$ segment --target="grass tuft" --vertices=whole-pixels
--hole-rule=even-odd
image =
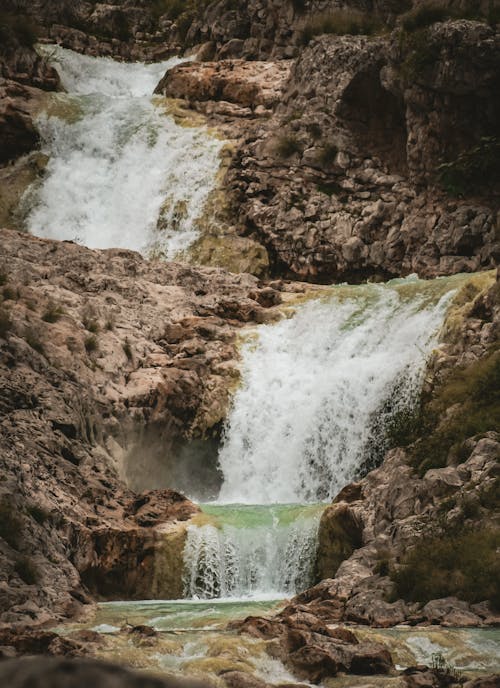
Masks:
[[[306,45],[316,36],[325,34],[342,35],[372,35],[383,32],[384,27],[377,18],[356,10],[333,10],[314,15],[305,26],[303,30],[302,39],[303,44]]]
[[[302,147],[297,137],[293,135],[282,135],[277,141],[275,147],[275,153],[281,158],[288,158],[297,153],[302,153]]]
[[[391,571],[391,577],[396,585],[398,595],[409,601],[425,603],[431,600],[449,596],[455,596],[473,603],[490,600],[496,609],[500,608],[500,560],[497,551],[500,546],[500,531],[486,529],[479,532],[469,532],[425,537],[406,553],[399,566]]]

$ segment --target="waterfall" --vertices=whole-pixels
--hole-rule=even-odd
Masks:
[[[229,503],[309,502],[332,499],[346,484],[354,479],[363,465],[373,463],[385,448],[384,425],[393,412],[410,407],[420,391],[425,365],[443,319],[451,287],[445,280],[427,283],[416,280],[382,286],[372,285],[333,288],[328,298],[312,301],[299,308],[294,317],[260,329],[257,343],[249,341],[242,350],[242,385],[237,393],[226,425],[224,442],[219,459],[224,478],[219,501]]]
[[[158,255],[171,258],[186,248],[198,237],[199,229],[197,224],[209,195],[215,185],[223,142],[199,127],[180,126],[166,111],[166,99],[151,96],[156,85],[167,69],[181,62],[178,58],[155,64],[123,64],[110,59],[84,56],[59,47],[43,48],[59,73],[67,93],[54,96],[47,113],[41,115],[37,121],[45,153],[50,156],[43,181],[29,189],[22,202],[28,231],[41,237],[76,241],[92,248],[122,247],[137,250],[147,255]]]
[[[204,508],[205,512],[216,516],[215,522],[189,526],[184,553],[185,595],[196,598],[264,596],[288,596],[313,583],[319,514],[326,500],[333,499],[343,487],[384,456],[387,425],[396,412],[411,408],[419,396],[428,357],[437,342],[439,330],[452,295],[462,276],[425,282],[412,277],[383,285],[343,286],[328,288],[325,297],[299,305],[291,318],[257,328],[257,337],[249,337],[242,349],[242,385],[236,393],[226,424],[219,460],[224,479],[217,503]]]
[[[291,594],[305,588],[313,582],[317,532],[322,505],[294,506],[289,505],[230,507],[207,505],[204,512],[215,516],[214,522],[198,526],[194,525],[189,526],[184,553],[184,588],[186,597],[209,599],[218,597],[227,598],[241,598],[251,596],[273,598]]]

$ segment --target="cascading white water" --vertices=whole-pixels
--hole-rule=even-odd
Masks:
[[[311,584],[313,580],[317,530],[322,506],[297,506],[276,505],[269,507],[258,506],[220,507],[205,507],[205,512],[216,516],[215,522],[199,526],[189,526],[184,553],[185,577],[185,596],[207,599],[218,597],[228,598],[263,597],[273,598],[295,593]]]
[[[22,204],[27,210],[26,226],[31,233],[47,238],[77,241],[92,248],[120,247],[172,258],[191,244],[198,236],[197,220],[202,215],[204,204],[215,185],[223,142],[201,128],[182,126],[166,113],[164,98],[152,97],[153,90],[166,70],[181,62],[178,58],[155,64],[124,64],[105,58],[88,57],[57,47],[46,48],[67,92],[55,97],[67,116],[41,115],[37,123],[43,142],[44,150],[50,157],[43,182],[29,189]]]
[[[219,498],[220,503],[242,503],[309,502],[332,499],[384,445],[384,423],[393,412],[411,405],[420,388],[427,358],[435,343],[449,296],[432,296],[429,290],[451,291],[446,283],[403,282],[399,285],[348,287],[333,288],[331,298],[307,303],[298,309],[294,317],[260,329],[257,343],[249,342],[243,347],[242,386],[236,394],[225,432],[225,440],[219,458],[224,479]]]
[[[312,582],[320,507],[312,503],[331,499],[365,467],[379,459],[386,445],[387,424],[396,412],[412,407],[420,391],[427,358],[434,345],[450,299],[461,277],[425,282],[412,278],[383,285],[333,287],[325,298],[301,305],[290,319],[258,328],[257,339],[251,338],[242,349],[242,385],[235,397],[225,430],[225,439],[219,457],[224,479],[217,505],[206,510],[220,517],[217,523],[190,527],[184,552],[186,596],[205,598],[259,595],[285,596],[302,589]]]

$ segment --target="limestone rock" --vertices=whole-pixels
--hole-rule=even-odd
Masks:
[[[238,372],[237,335],[245,324],[265,320],[280,296],[250,275],[233,275],[220,269],[147,262],[129,250],[92,251],[69,242],[44,241],[16,231],[1,230],[2,277],[14,298],[1,303],[11,325],[0,336],[0,428],[1,460],[0,507],[8,525],[0,534],[0,623],[30,623],[78,613],[92,600],[87,592],[107,598],[143,598],[153,596],[158,567],[167,566],[173,576],[162,579],[162,596],[178,597],[182,591],[180,560],[187,519],[198,509],[175,490],[141,488],[134,494],[123,479],[137,488],[136,475],[147,473],[145,466],[162,465],[164,486],[175,483],[176,459],[193,438],[217,432],[217,424],[229,402]]]

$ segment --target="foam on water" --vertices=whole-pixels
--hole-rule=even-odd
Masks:
[[[221,507],[206,505],[203,512],[214,517],[212,523],[189,526],[184,552],[184,575],[185,597],[207,599],[222,597],[253,597],[258,599],[283,597],[304,589],[313,582],[319,520],[323,505],[302,507],[284,505],[264,506],[246,506],[240,505]]]
[[[410,407],[419,393],[428,356],[435,345],[453,283],[440,283],[441,293],[435,294],[437,283],[403,282],[397,284],[334,288],[329,298],[310,302],[300,307],[292,318],[259,329],[257,342],[249,341],[242,348],[242,384],[235,396],[226,426],[224,444],[218,456],[224,479],[219,498],[219,503],[271,503],[314,502],[331,499],[366,466],[374,463],[385,447],[385,425],[395,412]]]
[[[199,235],[197,224],[209,195],[215,185],[223,142],[209,135],[205,129],[178,125],[164,110],[164,98],[152,97],[153,90],[166,70],[181,62],[178,58],[155,64],[124,64],[105,58],[87,57],[59,47],[50,49],[51,61],[58,71],[67,93],[55,97],[76,115],[67,118],[42,114],[37,123],[43,142],[43,149],[50,157],[43,182],[29,189],[23,201],[23,207],[28,208],[26,224],[30,233],[47,238],[76,241],[93,248],[121,247],[171,258],[189,246]]]

